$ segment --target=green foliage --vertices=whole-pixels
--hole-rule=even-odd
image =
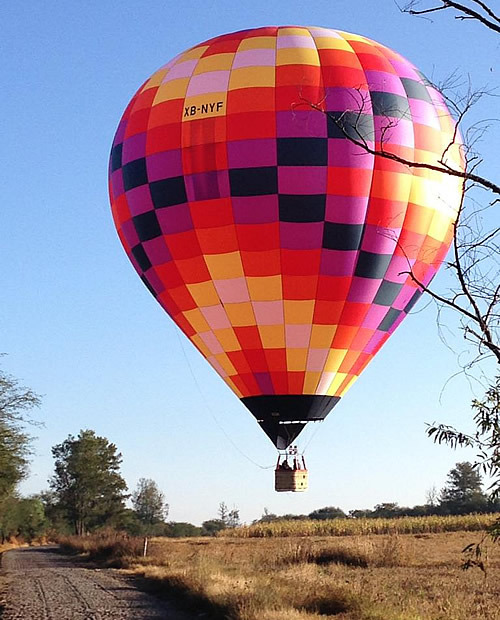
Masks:
[[[164,494],[160,490],[154,480],[150,479],[141,478],[138,483],[137,488],[132,497],[132,502],[138,521],[148,530],[159,524],[163,523],[168,514],[169,507],[165,500]]]
[[[353,509],[349,511],[349,517],[353,518],[354,519],[362,519],[367,518],[371,515],[372,511],[369,509]]]
[[[338,507],[329,506],[314,510],[307,517],[314,520],[322,520],[338,518],[346,518],[346,514]]]
[[[25,424],[31,421],[27,413],[40,405],[40,397],[31,390],[20,385],[16,379],[0,371],[0,500],[12,493],[17,483],[26,476],[31,439],[24,429]]]
[[[400,515],[400,509],[397,503],[393,502],[384,502],[376,505],[370,516],[376,518],[391,518]]]
[[[40,405],[40,397],[31,390],[23,386],[14,378],[0,371],[0,542],[11,536],[23,536],[28,540],[37,535],[43,521],[43,506],[36,504],[35,500],[21,500],[14,495],[15,487],[27,474],[31,440],[24,427],[28,423],[33,423],[28,414],[33,409]],[[22,519],[26,520],[24,530],[21,524]]]
[[[120,474],[121,454],[117,453],[117,448],[105,438],[97,436],[93,430],[81,430],[77,438],[70,435],[64,442],[53,447],[52,452],[55,459],[55,474],[49,482],[54,495],[57,508],[63,511],[66,517],[72,525],[76,534],[83,535],[88,531],[113,523],[123,513],[127,487],[125,481]]]
[[[139,518],[135,510],[127,508],[108,521],[108,526],[113,529],[120,532],[124,532],[132,536],[144,537],[159,536],[169,536],[169,525],[163,521],[160,521],[153,524],[144,524]]]
[[[450,426],[441,424],[428,426],[428,435],[434,438],[435,443],[443,443],[453,448],[462,447],[471,447],[477,450],[477,459],[473,465],[484,473],[490,476],[492,481],[488,489],[490,493],[490,499],[487,505],[487,509],[492,512],[500,510],[500,374],[488,388],[482,401],[474,400],[471,407],[475,413],[473,418],[477,431],[471,435],[463,433]],[[482,542],[463,551],[470,555],[464,565],[467,568],[480,565],[481,547]],[[489,529],[489,535],[494,542],[500,542],[500,517]],[[454,508],[458,507],[456,502]]]
[[[27,498],[20,498],[13,496],[9,496],[2,501],[0,505],[0,542],[4,542],[11,537],[19,537],[29,542],[45,534],[48,526],[48,521],[45,515],[44,506],[40,499],[35,497]]]
[[[191,537],[197,537],[203,535],[203,528],[195,526],[193,524],[185,522],[169,522],[165,532],[165,536],[174,538]]]
[[[18,498],[11,496],[6,496],[0,503],[0,544],[2,544],[11,537],[16,535],[17,531],[17,518],[16,511]]]
[[[18,535],[27,541],[31,541],[45,533],[48,523],[46,518],[43,504],[40,499],[33,497],[19,500],[17,509],[18,521]]]
[[[264,512],[260,519],[254,521],[253,524],[258,523],[270,523],[276,521],[285,521],[304,520],[310,518],[306,515],[300,514],[290,514],[278,515],[269,512],[267,508],[264,508]]]
[[[0,419],[0,497],[6,497],[13,491],[17,483],[26,476],[27,472],[30,439],[27,435],[14,425],[5,422]]]
[[[418,505],[411,507],[401,507],[395,502],[385,502],[375,505],[374,510],[366,509],[355,509],[349,511],[349,517],[356,519],[363,519],[370,518],[374,519],[381,518],[393,518],[415,516],[426,516],[436,514],[438,514],[438,509],[429,505]]]
[[[125,532],[132,536],[144,536],[144,526],[139,519],[135,510],[126,507],[124,510],[117,514],[114,520],[113,526],[116,530]]]
[[[46,490],[41,492],[36,496],[41,502],[44,508],[44,512],[48,523],[48,530],[59,535],[69,535],[73,533],[73,529],[71,525],[67,520],[65,511],[59,504],[55,493],[49,490]]]
[[[496,499],[500,497],[500,374],[493,384],[489,386],[482,401],[476,400],[472,401],[473,418],[477,431],[471,435],[460,432],[450,426],[441,424],[428,426],[428,435],[433,438],[436,443],[449,445],[453,449],[460,447],[472,447],[478,451],[477,460],[473,465],[490,476],[493,482],[489,488],[492,498]]]
[[[486,392],[484,401],[474,400],[472,404],[472,408],[475,412],[474,419],[477,429],[475,437],[475,447],[479,448],[479,464],[485,474],[488,474],[493,480],[489,488],[493,499],[500,499],[500,374],[495,380],[495,384],[490,386]]]
[[[223,520],[219,519],[213,519],[202,522],[202,535],[209,536],[214,536],[220,531],[221,531],[227,528]]]
[[[407,509],[403,509],[404,511],[404,516],[425,516],[432,515],[437,513],[437,509],[434,506],[427,504],[423,505],[416,505],[411,508]]]
[[[253,521],[253,523],[262,523],[271,522],[276,520],[279,518],[276,514],[271,512],[265,507],[264,508],[263,513],[260,519]]]
[[[308,519],[307,515],[301,514],[293,514],[287,513],[278,517],[278,520],[286,520],[299,521]]]

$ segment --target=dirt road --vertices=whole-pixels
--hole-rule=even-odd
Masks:
[[[6,552],[3,556],[1,565],[3,577],[7,583],[4,612],[0,612],[2,620],[146,620],[160,619],[171,620],[187,620],[191,618],[174,609],[172,604],[157,599],[136,589],[132,580],[114,570],[89,568],[73,559],[58,553],[56,547],[19,548]]]

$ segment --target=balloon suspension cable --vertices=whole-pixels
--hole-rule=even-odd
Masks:
[[[321,422],[315,424],[315,429],[312,433],[302,450],[302,454],[304,454],[306,450],[312,442],[320,428],[321,424]]]
[[[276,465],[264,466],[256,462],[241,449],[231,438],[217,418],[208,400],[204,394],[194,372],[186,352],[183,341],[179,333],[179,329],[174,326],[175,331],[185,360],[189,369],[191,375],[198,391],[207,410],[219,429],[234,449],[250,462],[257,467],[264,470],[274,469]]]

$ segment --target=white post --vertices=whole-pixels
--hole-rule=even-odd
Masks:
[[[146,557],[147,553],[148,545],[148,539],[147,535],[144,539],[143,552],[143,557]]]

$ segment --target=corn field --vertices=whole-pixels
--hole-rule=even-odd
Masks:
[[[279,520],[266,523],[260,523],[222,531],[218,535],[223,537],[256,538],[306,536],[343,536],[385,534],[418,534],[484,530],[493,523],[498,515],[486,514],[473,514],[467,515],[429,516],[418,517],[347,519],[315,520]]]

